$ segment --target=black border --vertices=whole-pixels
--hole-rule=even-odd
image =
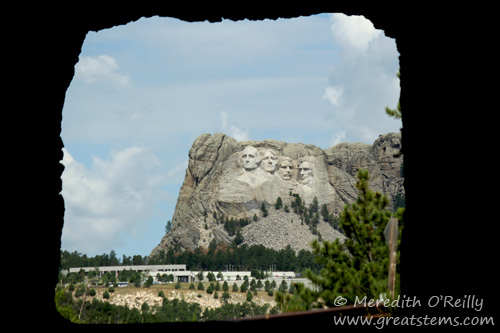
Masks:
[[[459,13],[456,7],[442,10],[408,3],[386,5],[353,3],[287,4],[274,7],[269,4],[235,3],[225,6],[206,4],[152,4],[141,2],[115,5],[92,3],[48,5],[42,4],[6,11],[13,19],[6,30],[5,50],[7,70],[14,75],[8,77],[8,100],[12,102],[6,111],[5,130],[12,130],[5,142],[6,179],[14,185],[8,189],[5,213],[10,212],[5,223],[10,229],[2,234],[14,239],[4,250],[11,272],[37,272],[15,274],[15,281],[8,279],[5,286],[17,285],[15,295],[23,300],[9,309],[19,325],[55,326],[60,325],[71,326],[55,310],[53,299],[59,264],[60,239],[63,225],[64,203],[61,195],[62,154],[61,123],[65,93],[70,84],[86,33],[156,15],[174,17],[188,21],[219,21],[223,18],[234,20],[248,19],[252,20],[286,18],[328,12],[339,12],[349,15],[364,15],[388,36],[396,39],[401,69],[401,102],[403,110],[403,135],[406,199],[405,227],[401,251],[402,293],[415,296],[422,300],[435,295],[453,295],[458,298],[471,295],[484,299],[484,309],[475,315],[494,315],[498,292],[496,286],[496,235],[492,229],[495,224],[496,197],[488,194],[496,185],[494,154],[494,121],[488,113],[489,84],[482,75],[489,72],[492,63],[477,54],[485,54],[466,27],[473,24],[463,19],[475,16],[468,7],[464,13]],[[468,310],[423,307],[400,312],[404,315],[474,314]],[[265,321],[255,321],[251,325],[267,327]],[[281,325],[296,322],[283,320]]]

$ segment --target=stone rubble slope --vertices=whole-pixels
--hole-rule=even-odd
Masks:
[[[292,212],[287,213],[282,210],[276,210],[273,207],[269,208],[269,215],[249,224],[242,229],[242,235],[244,240],[244,244],[253,245],[263,245],[267,248],[278,250],[284,249],[288,244],[296,252],[303,250],[311,251],[310,243],[314,240],[318,238],[318,235],[313,235],[308,226],[300,221],[300,216]],[[324,241],[333,241],[338,238],[343,241],[346,237],[320,218],[317,229]]]

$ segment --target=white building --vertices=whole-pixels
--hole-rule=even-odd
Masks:
[[[187,271],[185,263],[179,265],[140,265],[118,266],[81,267],[70,268],[68,273],[77,273],[82,270],[87,274],[91,271],[97,271],[100,277],[101,276],[106,273],[110,273],[116,276],[118,276],[121,271],[126,270],[136,271],[140,273],[144,273],[146,277],[151,276],[153,277],[154,281],[158,281],[156,276],[168,275],[172,274],[174,278],[174,282],[194,282],[199,280],[197,279],[198,271]],[[217,280],[230,282],[230,281],[242,283],[246,275],[250,281],[252,278],[250,271],[222,271],[222,279],[217,278]],[[269,272],[269,279],[271,280],[290,279],[295,278],[295,273],[290,271],[288,272]],[[207,275],[210,271],[204,271],[203,274],[204,278],[203,281],[207,281]],[[217,277],[219,271],[211,271]]]
[[[174,282],[192,282],[191,273],[190,271],[186,271],[186,265],[182,264],[183,265],[140,265],[118,266],[109,266],[87,267],[75,267],[69,269],[69,273],[77,273],[83,270],[87,274],[91,271],[98,271],[100,276],[105,273],[110,273],[116,276],[123,270],[129,270],[136,271],[140,273],[145,273],[146,276],[152,276],[156,280],[157,274],[163,275],[164,274],[170,275],[171,273],[174,277]]]

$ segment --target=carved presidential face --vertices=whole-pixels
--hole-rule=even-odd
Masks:
[[[276,166],[278,162],[278,159],[271,150],[267,150],[262,157],[261,166],[265,171],[273,173],[276,169]]]
[[[259,163],[260,163],[260,157],[259,153],[257,149],[251,146],[248,146],[243,150],[242,155],[242,164],[243,168],[247,170],[251,170],[257,168]]]
[[[291,180],[293,167],[291,160],[284,159],[286,160],[281,161],[280,165],[279,174],[283,180]]]
[[[300,171],[301,181],[303,184],[307,184],[311,181],[313,176],[312,174],[312,170],[311,166],[309,162],[303,162],[299,167]]]

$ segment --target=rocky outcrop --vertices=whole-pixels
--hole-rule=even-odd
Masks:
[[[119,306],[125,306],[131,309],[134,308],[141,310],[143,304],[146,303],[151,307],[156,306],[161,306],[162,304],[163,298],[154,293],[154,291],[146,291],[143,290],[132,293],[111,293],[111,297],[107,300],[103,298],[103,292],[99,292],[96,297],[99,301],[107,301],[112,304]]]
[[[402,156],[398,156],[401,146],[400,133],[389,133],[381,136],[371,145],[359,143],[342,143],[326,149],[300,143],[288,143],[274,140],[254,141],[238,141],[221,133],[200,135],[194,142],[189,152],[189,160],[184,181],[180,191],[172,222],[173,229],[162,238],[160,244],[152,250],[152,255],[176,243],[186,250],[208,245],[212,239],[222,242],[229,242],[235,237],[228,234],[221,223],[220,216],[252,221],[241,230],[245,242],[265,245],[279,249],[289,244],[295,249],[308,248],[310,240],[319,236],[300,224],[299,215],[292,213],[274,212],[263,218],[261,210],[262,202],[270,208],[279,197],[289,205],[293,199],[292,194],[298,194],[308,205],[316,197],[320,206],[324,204],[333,215],[338,215],[345,205],[351,203],[357,198],[356,175],[359,169],[368,169],[371,177],[370,184],[371,188],[384,194],[391,200],[397,195],[404,195],[403,179],[401,175]],[[331,240],[342,236],[328,224],[321,222],[317,229],[323,239]],[[259,222],[253,222],[253,215],[260,217]],[[261,236],[266,228],[266,236]]]
[[[119,306],[125,306],[131,309],[135,308],[141,311],[144,302],[151,308],[161,306],[164,298],[158,295],[158,290],[164,291],[164,297],[171,301],[175,299],[183,300],[189,303],[198,303],[203,311],[207,308],[212,309],[219,308],[225,303],[221,298],[215,299],[214,296],[205,292],[185,290],[166,289],[142,290],[135,291],[131,290],[120,293],[111,293],[110,299],[104,299],[101,291],[95,296],[98,300]],[[235,304],[246,302],[246,293],[234,292],[230,292],[230,297],[227,302]],[[268,304],[272,307],[276,305],[275,301],[267,299],[264,297],[254,297],[253,302],[260,306]]]
[[[398,133],[390,133],[382,135],[371,145],[359,143],[342,143],[330,148],[324,150],[325,158],[328,165],[328,169],[329,181],[341,197],[345,203],[351,203],[357,196],[357,191],[354,185],[357,172],[360,169],[368,169],[370,173],[370,186],[372,190],[380,192],[387,196],[391,200],[397,195],[404,195],[403,179],[401,170],[403,160],[402,155],[399,155],[401,147],[401,135]]]

